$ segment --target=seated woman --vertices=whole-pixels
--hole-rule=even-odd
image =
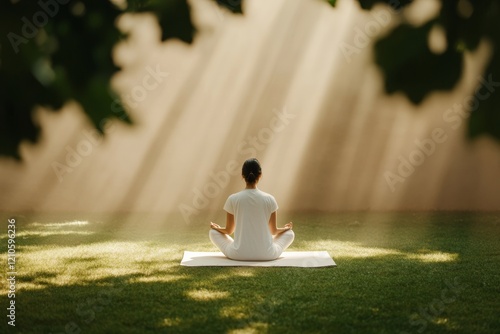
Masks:
[[[282,228],[277,228],[277,203],[273,196],[258,189],[257,184],[261,176],[261,167],[259,162],[256,158],[245,160],[242,169],[242,175],[246,183],[246,189],[229,196],[223,208],[227,213],[225,229],[211,222],[210,239],[220,250],[228,258],[236,260],[272,260],[278,258],[282,253],[294,241],[293,223],[288,223]],[[234,241],[229,235],[235,232]]]

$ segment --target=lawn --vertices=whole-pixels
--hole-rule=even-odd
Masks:
[[[295,241],[290,250],[327,250],[339,266],[319,268],[183,267],[179,265],[184,250],[215,251],[208,238],[208,221],[201,218],[187,225],[174,216],[73,214],[11,215],[16,218],[16,328],[7,325],[7,279],[2,279],[2,328],[18,333],[332,333],[500,333],[500,214],[450,213],[344,213],[287,214],[280,222],[294,221]],[[7,271],[7,215],[2,215],[1,250],[5,278]],[[219,214],[217,222],[223,224]]]

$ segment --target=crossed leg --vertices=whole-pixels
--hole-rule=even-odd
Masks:
[[[234,242],[234,241],[229,235],[221,233],[213,229],[209,230],[209,235],[210,239],[214,245],[218,247],[221,252],[225,255],[228,256],[228,254],[227,250]]]
[[[291,229],[287,231],[273,237],[274,254],[268,259],[270,260],[278,258],[282,253],[285,250],[290,246],[294,239],[295,235]],[[209,232],[210,239],[215,246],[226,256],[230,258],[232,257],[229,251],[230,246],[234,243],[234,239],[225,234],[219,232],[215,230],[211,229]]]

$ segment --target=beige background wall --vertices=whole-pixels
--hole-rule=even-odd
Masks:
[[[466,124],[460,108],[481,84],[478,79],[488,55],[488,45],[484,42],[476,54],[468,54],[463,78],[454,91],[432,94],[420,107],[413,106],[402,95],[384,96],[381,74],[373,63],[371,47],[376,38],[368,36],[366,47],[360,44],[359,32],[371,27],[381,34],[399,20],[399,15],[377,6],[378,19],[371,13],[361,11],[353,1],[341,1],[335,10],[319,0],[246,0],[245,16],[232,15],[206,0],[191,1],[198,33],[192,46],[173,41],[160,44],[158,29],[150,16],[123,17],[118,24],[132,34],[130,40],[116,47],[115,60],[124,69],[113,80],[113,86],[126,96],[127,106],[136,123],[133,128],[111,121],[105,140],[98,139],[76,104],[69,104],[59,113],[38,109],[34,115],[44,129],[40,143],[22,145],[23,165],[8,159],[0,159],[0,210],[7,211],[182,211],[188,220],[201,209],[220,208],[227,195],[242,188],[241,177],[228,174],[236,167],[236,175],[244,159],[255,154],[262,161],[264,173],[260,188],[274,194],[283,210],[491,210],[500,209],[500,144],[485,137],[468,143],[465,138]],[[433,1],[422,0],[411,11],[420,19],[433,10]],[[341,51],[348,44],[357,48],[349,57]],[[412,168],[400,166],[401,159],[421,164]],[[415,142],[426,143],[427,155]],[[386,178],[388,171],[392,173],[392,188]]]

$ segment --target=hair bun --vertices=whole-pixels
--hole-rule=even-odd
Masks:
[[[261,169],[260,164],[258,160],[254,158],[245,161],[242,168],[242,175],[247,183],[254,183],[257,181],[261,174]]]
[[[256,177],[254,173],[252,172],[250,172],[247,177],[246,180],[246,181],[250,183],[254,183],[256,181]]]

